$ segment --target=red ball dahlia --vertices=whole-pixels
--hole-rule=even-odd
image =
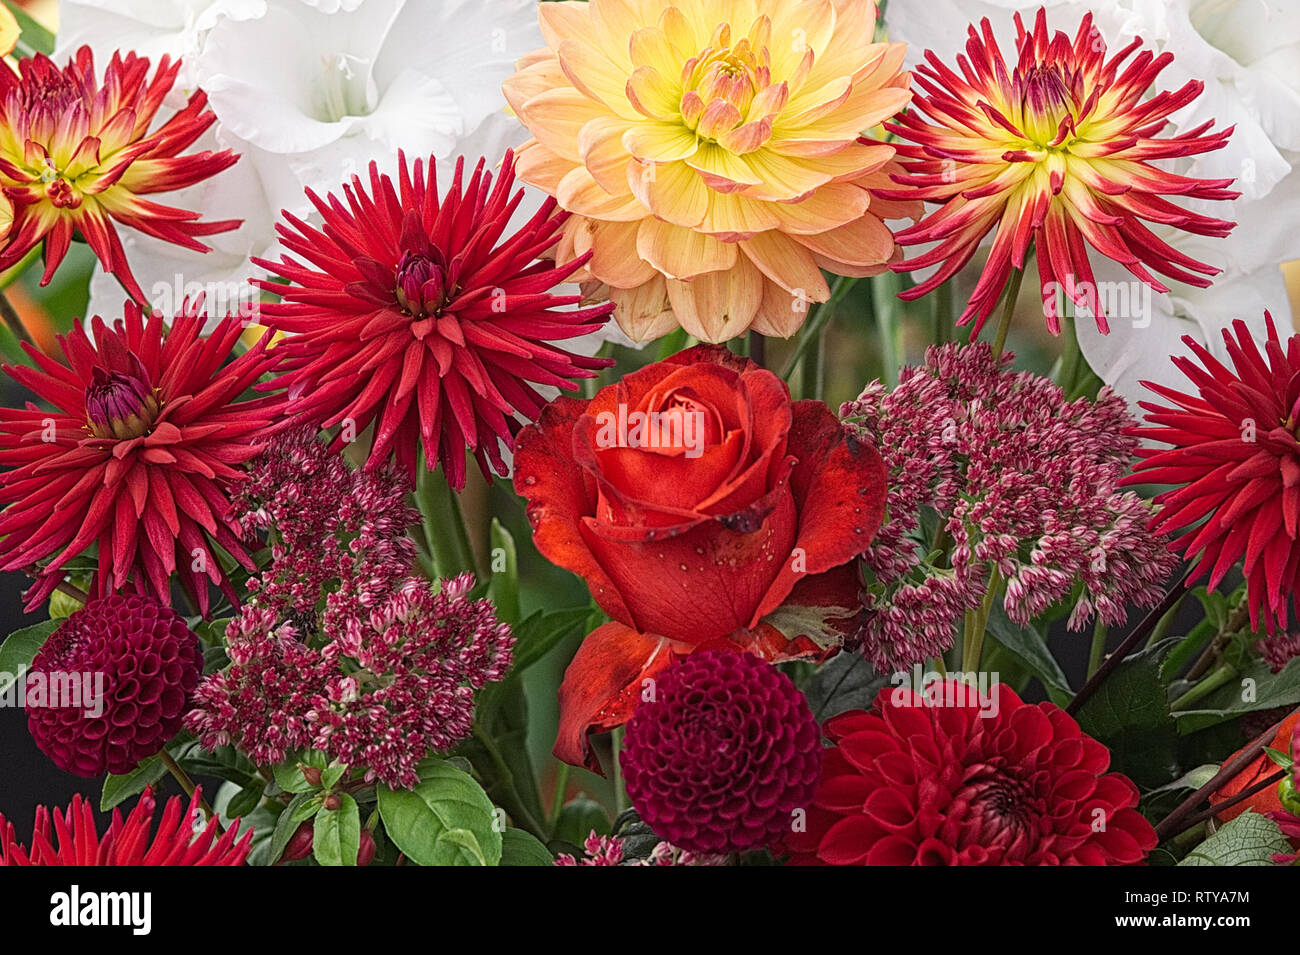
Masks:
[[[197,686],[203,663],[198,639],[178,614],[143,595],[114,595],[90,601],[84,608],[71,614],[49,638],[34,659],[27,675],[45,674],[48,693],[44,706],[28,706],[28,727],[37,744],[62,770],[86,777],[130,772],[143,760],[157,753],[180,728],[190,694]],[[79,699],[53,698],[55,685],[78,680]]]
[[[0,270],[10,268],[43,240],[45,267],[42,284],[49,283],[75,236],[83,237],[106,271],[115,275],[136,302],[146,301],[124,255],[113,220],[159,239],[202,253],[208,248],[195,238],[235,229],[240,220],[201,222],[199,213],[154,203],[142,196],[189,187],[232,166],[239,157],[229,150],[181,155],[215,120],[203,91],[192,92],[186,105],[151,133],[149,128],[175,81],[181,64],[163,56],[151,81],[149,60],[130,53],[113,55],[101,79],[97,77],[90,48],[84,45],[62,70],[43,53],[17,60],[17,70],[0,68],[0,191]]]
[[[534,385],[576,389],[571,378],[587,378],[612,362],[569,353],[551,343],[592,333],[603,325],[613,305],[569,310],[581,296],[549,294],[587,261],[589,254],[561,267],[541,258],[557,242],[567,217],[551,198],[518,231],[507,231],[524,192],[514,193],[514,157],[508,151],[496,184],[481,160],[467,183],[463,183],[463,160],[458,161],[451,186],[440,200],[434,160],[409,167],[400,153],[398,186],[371,163],[368,188],[358,176],[343,188],[344,198],[307,193],[325,223],[319,230],[286,212],[287,225],[276,226],[284,247],[305,261],[282,255],[280,263],[253,260],[290,283],[262,282],[283,301],[261,308],[264,323],[291,335],[281,346],[292,415],[328,426],[341,425],[336,448],[373,423],[375,430],[367,467],[378,468],[394,456],[403,472],[415,476],[417,448],[422,438],[427,468],[440,462],[452,487],[464,486],[466,446],[487,475],[489,460],[500,475],[508,473],[499,447],[511,447],[522,417],[532,421],[545,404]]]
[[[93,340],[79,324],[58,340],[65,357],[63,362],[27,347],[36,368],[6,366],[4,371],[52,407],[28,403],[24,409],[0,409],[0,464],[11,469],[0,475],[0,556],[0,570],[32,570],[38,581],[27,594],[27,609],[36,607],[62,582],[66,563],[96,544],[98,565],[91,596],[101,596],[126,588],[169,602],[169,577],[173,572],[206,615],[209,579],[235,601],[235,593],[221,571],[218,547],[252,571],[256,567],[241,542],[241,529],[228,513],[230,489],[244,477],[240,465],[254,457],[283,400],[278,394],[240,402],[240,395],[275,364],[278,356],[268,350],[269,334],[239,357],[229,357],[242,331],[240,321],[228,317],[204,338],[200,301],[194,301],[168,328],[157,311],[145,320],[139,307],[128,302],[124,318],[110,327],[97,317],[93,321]],[[37,572],[36,563],[51,557]]]
[[[242,866],[251,848],[253,831],[250,827],[240,839],[236,824],[222,834],[215,820],[209,821],[196,836],[194,822],[200,810],[201,789],[196,789],[185,809],[179,796],[168,800],[151,842],[150,837],[157,803],[151,788],[146,788],[125,821],[115,808],[108,831],[100,838],[91,804],[77,794],[66,811],[54,809],[52,826],[49,810],[38,806],[30,849],[18,843],[13,825],[0,814],[0,866]]]
[[[1229,369],[1189,335],[1182,338],[1204,368],[1185,355],[1171,359],[1197,389],[1195,396],[1146,381],[1144,385],[1175,407],[1142,402],[1149,426],[1132,429],[1135,435],[1172,446],[1166,449],[1140,449],[1143,459],[1124,482],[1177,485],[1154,498],[1162,507],[1150,528],[1157,532],[1187,531],[1168,546],[1197,561],[1188,583],[1208,574],[1211,590],[1241,561],[1248,586],[1248,600],[1252,630],[1285,628],[1300,576],[1300,379],[1300,334],[1281,342],[1271,316],[1266,314],[1268,336],[1262,352],[1243,321],[1222,333],[1233,368]]]
[[[1042,288],[1062,288],[1077,307],[1094,315],[1100,331],[1108,331],[1089,258],[1089,246],[1118,263],[1155,290],[1169,292],[1152,271],[1201,288],[1220,270],[1180,253],[1156,236],[1146,223],[1169,224],[1196,235],[1226,236],[1234,224],[1177,206],[1163,196],[1226,201],[1240,194],[1226,189],[1233,181],[1182,177],[1152,162],[1196,155],[1224,147],[1231,130],[1210,131],[1210,122],[1174,137],[1158,137],[1168,117],[1196,99],[1205,84],[1192,80],[1176,91],[1148,92],[1173,55],[1142,50],[1139,37],[1108,59],[1106,45],[1090,14],[1084,15],[1075,37],[1048,30],[1044,8],[1028,30],[1016,13],[1016,57],[1008,66],[987,19],[969,29],[965,55],[957,58],[959,74],[930,51],[913,76],[919,89],[910,110],[885,127],[905,141],[896,145],[908,175],[893,177],[905,187],[881,192],[889,198],[940,203],[929,216],[895,236],[900,244],[936,243],[931,249],[894,267],[896,272],[939,266],[931,275],[899,296],[910,301],[928,293],[963,268],[989,233],[994,237],[985,267],[957,324],[974,323],[974,338],[995,306],[1013,270],[1025,267],[1031,246],[1035,247]],[[1059,316],[1047,315],[1050,331],[1059,334]]]
[[[1105,772],[1111,759],[1105,746],[1084,734],[1073,719],[1053,703],[1028,704],[999,683],[987,699],[956,681],[932,684],[923,696],[903,687],[882,688],[872,711],[850,711],[829,719],[823,729],[832,746],[825,755],[819,787],[808,814],[806,831],[792,833],[784,842],[795,864],[854,865],[1103,865],[1140,863],[1157,842],[1153,827],[1136,811],[1138,788],[1122,774]]]
[[[823,756],[817,726],[806,701],[788,677],[767,663],[749,654],[707,649],[684,658],[658,675],[652,696],[644,697],[627,725],[621,761],[629,796],[645,823],[672,845],[697,853],[741,851],[768,845],[790,830],[796,810],[809,807]]]

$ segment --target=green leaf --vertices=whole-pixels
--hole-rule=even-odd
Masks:
[[[167,771],[159,755],[155,754],[141,762],[136,768],[128,773],[119,775],[109,775],[105,778],[101,792],[100,811],[109,811],[127,799],[140,793],[148,786],[158,781]]]
[[[4,0],[4,4],[13,15],[21,31],[20,37],[15,51],[31,56],[36,53],[51,54],[55,47],[55,35],[20,7],[8,0]]]
[[[1276,823],[1264,816],[1252,811],[1246,811],[1230,821],[1185,857],[1178,865],[1185,866],[1270,866],[1274,864],[1272,857],[1277,854],[1289,854],[1292,850],[1288,841]]]
[[[313,749],[305,752],[296,754],[285,762],[271,767],[275,781],[284,791],[292,793],[304,793],[320,788],[308,782],[303,775],[301,766],[309,766],[322,770],[322,781],[327,765],[324,755]]]
[[[594,831],[601,835],[608,835],[612,830],[611,821],[604,807],[599,803],[584,795],[579,795],[563,806],[556,824],[553,839],[581,847],[590,833]]]
[[[553,866],[554,859],[550,851],[537,839],[525,831],[511,827],[507,828],[503,836],[503,845],[500,865],[517,867],[528,866]]]
[[[1177,725],[1181,733],[1190,733],[1236,717],[1245,713],[1284,707],[1293,708],[1300,702],[1300,657],[1289,661],[1280,673],[1274,674],[1262,660],[1252,660],[1239,675],[1195,704],[1197,709],[1180,711],[1177,715]],[[1246,679],[1254,680],[1253,700],[1243,700]]]
[[[585,624],[591,608],[583,607],[554,611],[544,615],[538,610],[514,629],[515,642],[511,675],[520,674],[544,657],[553,647]]]
[[[1208,763],[1192,769],[1176,780],[1151,791],[1150,795],[1163,792],[1172,792],[1188,790],[1196,790],[1210,781],[1220,768],[1220,764]]]
[[[230,818],[242,818],[250,815],[259,807],[265,791],[265,781],[259,777],[255,777],[249,784],[243,787],[230,800],[225,811]]]
[[[61,620],[47,620],[11,633],[0,647],[0,693],[4,692],[17,680],[19,670],[28,668],[48,638],[62,622]]]
[[[802,689],[815,718],[820,722],[847,710],[870,708],[881,688],[887,684],[888,676],[877,673],[869,662],[858,653],[842,652],[820,667]]]
[[[348,770],[347,765],[336,764],[327,766],[322,772],[321,785],[327,790],[332,790]]]
[[[498,865],[502,852],[502,833],[495,828],[496,810],[484,791],[472,778],[441,759],[432,758],[422,761],[417,769],[421,781],[411,790],[394,790],[381,783],[377,788],[379,811],[389,837],[408,858],[422,866],[469,864],[467,841],[460,835],[448,836],[453,830],[464,829],[474,836],[479,855],[487,865]]]
[[[991,609],[986,631],[989,637],[1023,665],[1041,682],[1053,700],[1059,705],[1064,705],[1073,694],[1068,679],[1049,650],[1044,635],[1035,626],[1021,627],[1009,618],[1000,602],[995,601]]]
[[[315,816],[313,840],[313,852],[316,859],[322,866],[355,866],[359,851],[361,826],[358,807],[353,797],[347,794],[337,794],[340,804],[337,809],[321,808]]]
[[[300,825],[317,814],[321,809],[323,794],[319,792],[298,794],[281,813],[278,818],[272,835],[269,853],[269,864],[273,864],[279,860],[291,837]]]
[[[1124,773],[1141,786],[1153,788],[1171,781],[1178,772],[1176,726],[1170,713],[1165,684],[1161,678],[1161,663],[1172,642],[1166,641],[1124,659],[1079,710],[1076,716],[1082,730],[1109,747],[1112,755],[1111,769]]]
[[[490,525],[489,584],[488,596],[496,608],[498,617],[513,626],[519,622],[521,615],[517,561],[517,549],[512,535],[497,518],[493,517]]]
[[[438,835],[435,844],[435,851],[441,854],[449,852],[459,853],[458,861],[443,864],[480,866],[485,867],[489,865],[476,836],[469,830],[461,828],[446,829]]]

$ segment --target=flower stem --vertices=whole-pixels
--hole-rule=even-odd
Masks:
[[[615,807],[616,815],[620,814],[630,807],[630,803],[627,794],[621,767],[621,757],[624,729],[622,726],[614,728],[611,734],[612,758],[612,782],[614,790]]]
[[[982,656],[982,649],[992,606],[1001,585],[1001,578],[998,570],[995,566],[991,571],[986,593],[980,606],[966,614],[966,631],[963,646],[962,670],[968,673],[978,671]]]
[[[1098,617],[1094,627],[1090,650],[1087,672],[1088,677],[1093,676],[1103,661],[1105,654],[1105,646],[1108,633],[1108,629]]]
[[[186,796],[193,797],[197,787],[191,778],[186,772],[164,748],[159,754],[160,760],[182,789]],[[214,811],[208,802],[200,796],[199,805],[209,819],[213,819],[215,815]]]
[[[1161,842],[1195,823],[1187,821],[1196,807],[1210,795],[1216,792],[1225,783],[1235,777],[1252,762],[1277,734],[1285,720],[1300,712],[1298,708],[1261,734],[1230,760],[1222,765],[1219,771],[1207,782],[1190,795],[1154,828]],[[1222,808],[1221,804],[1215,811]]]
[[[477,570],[458,495],[453,492],[441,467],[431,472],[421,466],[418,470],[416,497],[423,520],[423,529],[436,574],[441,578],[446,579],[465,572],[473,572]]]
[[[1207,677],[1192,687],[1171,704],[1171,711],[1177,713],[1188,708],[1194,703],[1230,681],[1237,676],[1237,669],[1230,664],[1224,664]]]
[[[748,351],[750,360],[761,367],[766,367],[766,338],[761,334],[751,330],[748,335]]]
[[[998,358],[1002,355],[1021,286],[1025,272],[1025,268],[1013,268],[1006,288],[1003,307],[996,335],[992,346],[994,359]]]
[[[1166,613],[1182,598],[1188,577],[1186,572],[1170,589],[1158,605],[1152,609],[1115,650],[1101,664],[1095,673],[1089,677],[1067,706],[1066,711],[1073,715],[1094,694],[1128,654],[1147,638]]]
[[[5,292],[0,289],[0,317],[11,332],[19,341],[35,347],[34,342]]]
[[[832,317],[839,302],[853,285],[856,280],[844,277],[839,277],[831,284],[830,295],[827,301],[818,305],[805,322],[800,332],[796,347],[781,373],[782,379],[788,381],[809,349],[817,342],[824,328]]]

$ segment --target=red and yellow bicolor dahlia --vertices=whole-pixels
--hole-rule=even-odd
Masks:
[[[1062,31],[1050,36],[1042,7],[1030,32],[1016,14],[1018,60],[1012,69],[1006,64],[987,19],[969,29],[965,55],[957,58],[960,75],[929,50],[917,73],[916,108],[885,127],[909,142],[897,145],[908,173],[895,179],[905,187],[885,193],[895,199],[922,199],[942,206],[897,236],[899,244],[938,243],[932,249],[893,267],[898,272],[941,265],[930,277],[900,296],[910,301],[930,292],[964,267],[988,233],[995,234],[987,262],[958,324],[974,323],[974,338],[995,306],[1013,270],[1023,268],[1033,245],[1043,287],[1062,288],[1075,304],[1094,314],[1100,331],[1108,332],[1107,320],[1097,302],[1087,246],[1116,261],[1158,292],[1169,291],[1150,270],[1201,288],[1220,270],[1183,254],[1158,238],[1142,221],[1174,226],[1200,235],[1225,236],[1234,224],[1182,209],[1161,196],[1174,195],[1200,199],[1232,199],[1231,179],[1205,180],[1175,174],[1151,165],[1152,161],[1199,154],[1223,147],[1232,129],[1209,132],[1210,122],[1170,138],[1157,138],[1168,117],[1198,97],[1204,84],[1193,80],[1176,91],[1145,95],[1173,55],[1140,50],[1140,37],[1109,59],[1100,33],[1086,14],[1073,41]],[[1059,333],[1059,317],[1047,315],[1050,330]]]
[[[191,186],[233,165],[238,158],[231,150],[180,155],[215,121],[202,91],[193,92],[184,108],[150,134],[149,127],[176,79],[180,64],[163,57],[152,79],[148,77],[150,61],[131,53],[113,55],[101,81],[97,78],[90,47],[82,47],[63,70],[44,54],[19,60],[17,73],[6,66],[0,69],[0,191],[0,270],[11,267],[43,240],[45,267],[42,284],[49,282],[76,234],[85,239],[107,272],[115,274],[132,299],[146,301],[127,263],[113,220],[154,237],[200,252],[208,249],[195,238],[235,229],[239,220],[199,222],[199,213],[158,204],[141,197]]]
[[[592,251],[586,272],[594,288],[614,301],[617,323],[636,341],[659,337],[679,325],[700,339],[718,343],[749,330],[787,337],[802,324],[809,304],[830,297],[821,269],[852,277],[877,274],[900,255],[885,219],[920,214],[920,204],[877,200],[869,190],[889,186],[893,147],[859,138],[908,103],[908,74],[899,73],[905,45],[873,43],[876,6],[867,0],[593,0],[540,4],[539,17],[548,46],[521,59],[504,93],[534,137],[519,154],[519,176],[557,197],[561,207],[575,213],[556,252],[562,261]]]
[[[0,532],[0,571],[27,570],[38,578],[27,594],[27,610],[38,606],[63,580],[68,562],[95,545],[97,568],[90,595],[99,597],[125,589],[148,594],[169,607],[172,572],[206,615],[209,605],[208,580],[236,601],[235,593],[222,571],[218,548],[252,571],[257,568],[243,545],[243,532],[230,512],[230,491],[245,476],[241,466],[258,454],[273,422],[279,418],[283,399],[279,393],[241,402],[242,394],[278,362],[278,351],[268,351],[270,333],[238,357],[230,357],[242,330],[240,319],[226,318],[206,337],[201,337],[205,320],[202,300],[195,300],[166,327],[160,311],[145,319],[139,306],[127,302],[124,318],[110,326],[95,316],[91,337],[80,322],[58,339],[63,361],[23,344],[35,367],[3,367],[5,372],[47,404],[27,403],[25,409],[0,409]]]

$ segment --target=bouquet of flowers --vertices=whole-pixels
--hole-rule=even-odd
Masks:
[[[1280,263],[1295,258],[1299,85],[1300,16],[1285,4],[1096,1],[832,0],[194,0],[6,2],[0,9],[0,345],[7,357],[0,423],[0,572],[22,597],[0,649],[0,703],[20,708],[41,759],[4,774],[71,773],[83,788],[69,807],[33,808],[0,795],[0,865],[1294,865],[1300,846],[1300,642],[1289,619],[1300,582],[1300,344]]]

